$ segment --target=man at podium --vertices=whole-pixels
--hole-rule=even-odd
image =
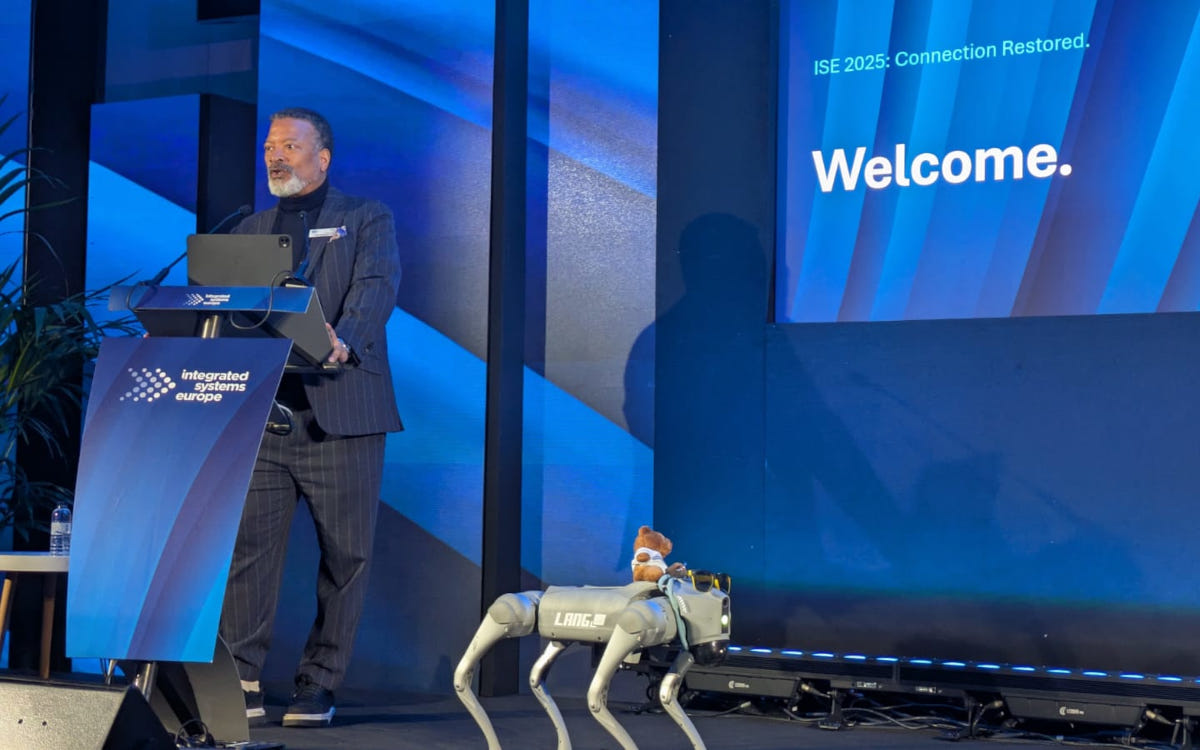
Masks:
[[[236,233],[292,235],[295,278],[314,287],[328,318],[334,368],[320,372],[285,372],[277,396],[276,418],[264,436],[255,465],[236,542],[221,619],[221,631],[238,665],[249,720],[265,719],[260,677],[268,650],[280,589],[286,546],[294,511],[303,497],[313,518],[321,555],[316,591],[318,610],[295,675],[296,688],[282,721],[285,726],[328,726],[334,713],[334,692],[344,676],[364,602],[382,477],[385,434],[403,429],[396,407],[384,327],[395,304],[401,269],[392,212],[381,202],[345,195],[327,181],[333,150],[333,132],[325,118],[310,109],[292,108],[273,113],[263,150],[270,192],[279,199],[276,206],[249,216],[234,229]]]

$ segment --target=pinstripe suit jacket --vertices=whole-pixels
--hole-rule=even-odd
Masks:
[[[360,360],[356,366],[348,365],[336,374],[303,374],[304,387],[318,424],[330,435],[362,435],[403,430],[396,404],[388,356],[385,325],[395,305],[401,272],[392,211],[380,202],[347,195],[330,186],[314,228],[346,227],[346,236],[334,239],[316,237],[310,240],[307,276],[315,288],[327,319]],[[242,234],[271,234],[279,208],[273,207],[247,217],[232,231]]]

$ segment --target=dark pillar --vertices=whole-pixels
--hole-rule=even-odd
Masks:
[[[496,9],[490,242],[488,356],[486,395],[482,567],[482,611],[486,610],[498,596],[520,589],[524,323],[528,22],[528,0],[497,0]],[[480,664],[480,694],[486,696],[510,694],[518,692],[518,648],[516,640],[501,641]]]
[[[661,0],[660,11],[655,391],[654,523],[672,538],[676,550],[706,549],[706,563],[716,570],[761,570],[763,556],[764,502],[764,381],[765,334],[770,306],[770,271],[775,240],[775,67],[778,7],[774,0]],[[739,607],[746,612],[755,592],[739,581]]]
[[[32,208],[67,199],[64,205],[30,211],[28,216],[25,264],[25,281],[37,280],[37,285],[29,288],[34,304],[55,301],[84,288],[91,105],[100,100],[103,84],[103,36],[107,14],[107,0],[33,0],[31,18],[31,55],[28,120],[31,170],[42,172],[53,180],[34,180],[26,194],[26,206]]]
[[[210,231],[242,205],[253,206],[255,182],[259,150],[256,134],[256,105],[214,94],[203,94],[200,98],[200,112],[196,232],[203,233]],[[229,221],[223,229],[230,229],[235,222]]]
[[[47,179],[34,179],[26,192],[27,224],[24,259],[25,298],[32,305],[48,305],[84,290],[85,278],[88,181],[91,105],[101,99],[103,84],[104,36],[107,16],[107,0],[33,0],[31,16],[31,53],[28,118],[29,166],[32,174],[46,175]],[[28,478],[72,486],[77,468],[82,419],[78,408],[65,407],[67,428],[54,436],[59,452],[37,438],[18,444],[18,460]],[[41,611],[38,587],[25,587],[20,593],[13,617],[9,664],[16,668],[36,668]],[[51,669],[62,670],[69,666],[63,655],[63,607],[59,607]],[[13,540],[17,549],[45,550],[48,545],[47,533],[39,532]],[[38,509],[32,519],[48,524],[50,509]],[[82,365],[70,375],[78,382],[82,381]],[[60,201],[61,205],[38,209]]]

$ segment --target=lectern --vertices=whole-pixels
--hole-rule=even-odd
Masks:
[[[67,655],[158,665],[159,675],[142,686],[169,732],[198,717],[222,743],[249,739],[242,694],[231,656],[218,639],[218,626],[231,557],[249,481],[274,395],[285,368],[320,370],[332,349],[319,302],[311,287],[132,287],[114,288],[109,308],[133,310],[150,335],[144,338],[108,339],[101,345],[88,402],[81,449],[67,599]]]

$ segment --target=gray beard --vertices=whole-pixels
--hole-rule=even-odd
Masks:
[[[276,197],[290,197],[296,195],[305,188],[309,184],[292,173],[286,179],[280,180],[268,180],[268,188],[270,193]]]

